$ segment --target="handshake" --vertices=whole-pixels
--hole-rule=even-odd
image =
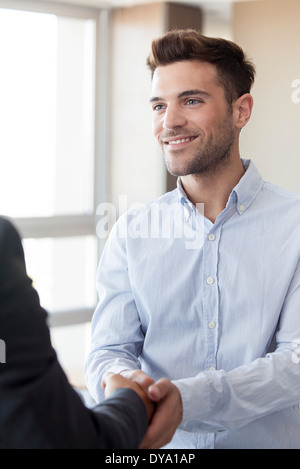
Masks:
[[[151,449],[160,448],[168,443],[172,438],[182,418],[182,404],[180,392],[176,386],[167,378],[162,378],[156,382],[150,377],[140,370],[127,370],[119,374],[105,373],[102,380],[102,386],[105,392],[105,398],[109,397],[117,388],[131,388],[138,394],[143,401],[146,408],[149,424],[148,429],[138,449]]]

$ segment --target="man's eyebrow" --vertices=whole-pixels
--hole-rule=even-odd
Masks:
[[[151,97],[149,101],[150,103],[159,101],[163,101],[163,98],[157,97]]]
[[[202,90],[196,89],[190,89],[192,90],[187,90],[182,92],[178,94],[177,98],[179,98],[179,99],[184,97],[191,96],[200,95],[204,97],[210,97],[211,95],[207,92]],[[151,103],[153,102],[164,101],[164,99],[160,97],[154,96],[155,97],[151,97],[149,101]]]
[[[183,92],[178,95],[178,98],[186,97],[189,96],[200,95],[204,97],[208,97],[211,96],[208,92],[198,89],[193,89],[191,90],[187,90]]]

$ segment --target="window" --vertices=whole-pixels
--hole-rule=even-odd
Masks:
[[[96,271],[101,247],[97,238],[95,221],[96,205],[106,199],[105,186],[105,119],[100,116],[105,112],[105,98],[101,102],[101,111],[97,105],[106,94],[105,59],[104,51],[108,13],[105,17],[100,10],[25,0],[20,11],[20,2],[13,0],[6,1],[0,0],[0,49],[1,63],[0,86],[0,124],[1,128],[0,151],[1,157],[0,188],[0,213],[11,218],[22,235],[28,273],[40,295],[41,303],[48,311],[53,341],[63,366],[69,370],[75,381],[82,381],[82,374],[78,377],[83,368],[88,342],[87,334],[90,319],[96,305]]]

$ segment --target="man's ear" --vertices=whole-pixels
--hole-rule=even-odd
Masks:
[[[235,120],[235,124],[237,128],[241,129],[246,125],[249,120],[251,116],[253,105],[253,98],[248,92],[237,99],[233,104],[233,112]]]

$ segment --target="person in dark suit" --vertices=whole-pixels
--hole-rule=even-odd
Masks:
[[[47,312],[40,306],[39,297],[26,273],[23,249],[19,235],[11,223],[0,216],[0,337],[2,346],[2,360],[0,360],[0,448],[36,449],[59,448],[137,448],[147,430],[154,406],[140,387],[119,375],[108,374],[104,381],[108,395],[112,392],[110,397],[92,409],[86,407],[78,394],[71,386],[57,359],[56,353],[51,345],[49,330],[46,322]]]

